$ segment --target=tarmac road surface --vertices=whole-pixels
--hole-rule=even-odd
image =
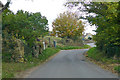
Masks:
[[[98,66],[94,64],[89,61],[86,60],[83,54],[85,53],[83,52],[85,52],[89,49],[82,49],[78,50],[62,50],[53,58],[44,64],[39,66],[39,68],[34,71],[29,75],[28,74],[27,78],[117,78],[117,75],[114,74],[106,70],[102,69]]]

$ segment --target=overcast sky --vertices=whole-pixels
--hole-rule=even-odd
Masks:
[[[56,19],[59,14],[64,12],[65,11],[69,10],[65,7],[64,6],[63,4],[67,1],[65,0],[11,0],[12,3],[10,5],[10,9],[14,12],[16,13],[18,10],[22,10],[31,12],[35,13],[36,12],[41,12],[42,16],[46,16],[47,17],[50,31],[52,31],[52,23],[54,19]],[[90,33],[95,34],[95,32],[91,31],[95,29],[95,27],[93,27],[89,26],[88,22],[86,25],[87,27],[85,29],[85,33]],[[3,3],[4,4],[8,1],[6,0],[1,0]]]

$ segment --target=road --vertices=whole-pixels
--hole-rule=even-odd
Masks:
[[[44,64],[40,66],[39,67],[39,68],[34,71],[28,76],[26,77],[29,78],[117,78],[117,76],[106,70],[102,69],[98,66],[85,59],[84,55],[83,54],[89,49],[81,49],[79,50],[63,50],[59,52],[56,56]]]
[[[86,43],[86,44],[91,46],[92,47],[96,47],[95,43]]]

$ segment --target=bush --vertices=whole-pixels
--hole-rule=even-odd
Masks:
[[[2,62],[11,62],[12,61],[11,58],[12,54],[7,52],[2,52]]]
[[[120,73],[120,66],[115,66],[114,69],[115,70]]]
[[[88,57],[89,57],[98,61],[104,61],[102,62],[106,61],[106,58],[103,53],[96,49],[96,47],[92,47],[94,48],[89,49],[87,53],[88,53]]]
[[[49,45],[49,46],[53,46],[53,41],[56,41],[58,45],[59,44],[60,44],[68,46],[83,46],[83,43],[81,39],[75,40],[70,39],[65,37],[66,38],[62,38],[53,36],[45,36],[44,38],[44,42],[45,40]],[[50,39],[50,45],[49,43],[49,37]]]
[[[85,45],[83,46],[57,46],[58,49],[64,50],[77,49],[81,49],[90,48],[90,46],[89,45]]]
[[[55,54],[60,51],[60,49],[52,48],[48,48],[44,50],[42,54],[43,55],[39,55],[39,59],[43,61],[47,59],[51,56]]]
[[[120,60],[117,60],[113,58],[109,58],[109,57],[104,54],[106,53],[99,51],[96,47],[92,47],[94,48],[89,49],[87,53],[89,55],[87,56],[97,61],[101,61],[101,62],[110,64],[111,63],[120,63]]]
[[[40,56],[37,58],[31,56],[33,55],[26,56],[25,58],[27,59],[26,62],[22,63],[18,63],[12,62],[8,63],[4,62],[2,64],[2,78],[11,78],[15,77],[15,74],[25,70],[27,69],[38,65],[42,62],[46,60],[51,56],[55,54],[60,51],[60,49],[50,48],[46,48],[46,50],[44,50],[42,55],[38,55]]]
[[[62,38],[53,36],[46,36],[42,39],[45,41],[46,44],[47,42],[46,47],[53,47],[54,43],[53,45],[53,41],[56,41],[57,43],[61,43],[60,42]],[[50,38],[50,42],[49,44],[49,40]]]

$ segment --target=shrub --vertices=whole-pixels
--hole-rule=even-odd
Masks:
[[[120,66],[115,66],[114,69],[115,70],[120,73]]]
[[[90,48],[90,46],[89,45],[85,45],[83,46],[57,46],[57,48],[63,50],[76,49],[81,49]]]
[[[92,47],[94,48],[89,49],[87,53],[88,53],[88,57],[92,58],[98,61],[106,61],[103,53],[96,49],[96,47]]]

